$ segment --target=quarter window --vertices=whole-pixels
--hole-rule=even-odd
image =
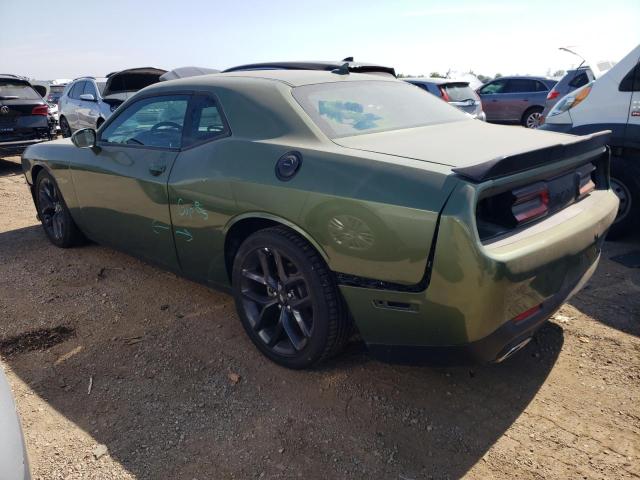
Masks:
[[[192,107],[190,111],[190,116],[188,124],[189,130],[185,136],[185,146],[207,141],[221,136],[225,136],[229,133],[220,109],[213,98],[200,95],[193,97]]]
[[[176,149],[181,148],[184,122],[189,99],[189,95],[174,95],[148,98],[140,100],[129,106],[110,123],[101,134],[101,141],[114,144],[121,144],[137,146],[145,146]]]

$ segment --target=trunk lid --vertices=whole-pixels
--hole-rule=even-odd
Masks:
[[[148,67],[124,70],[109,75],[102,95],[104,97],[109,97],[115,94],[122,94],[126,92],[136,92],[148,86],[158,82],[161,76],[166,73],[166,70]]]
[[[559,160],[563,154],[568,153],[566,147],[576,144],[595,150],[604,146],[602,139],[598,134],[583,137],[509,126],[494,125],[472,119],[456,122],[452,122],[413,128],[338,138],[332,140],[337,144],[347,148],[413,159],[452,167],[453,171],[472,180],[486,179],[488,175],[505,175],[532,168],[540,164]],[[601,140],[590,140],[595,136]],[[585,142],[596,142],[590,145]]]

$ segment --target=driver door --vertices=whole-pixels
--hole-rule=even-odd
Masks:
[[[168,204],[167,179],[182,143],[182,130],[190,95],[164,95],[144,98],[133,103],[110,119],[101,131],[95,148],[85,150],[86,155],[81,164],[72,165],[72,176],[80,207],[83,225],[92,239],[154,262],[174,270],[178,269]]]

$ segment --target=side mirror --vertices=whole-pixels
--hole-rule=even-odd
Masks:
[[[81,100],[90,101],[96,101],[96,100],[93,94],[81,94],[80,97]]]
[[[72,142],[76,147],[81,148],[91,148],[95,147],[96,143],[96,130],[89,128],[79,130],[72,134],[71,138]]]

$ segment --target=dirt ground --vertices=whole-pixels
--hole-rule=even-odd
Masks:
[[[610,257],[640,249],[640,238],[606,244],[601,264],[591,283],[550,321],[524,350],[501,365],[447,368],[389,365],[371,359],[358,343],[318,371],[295,372],[278,367],[261,356],[245,335],[235,313],[231,298],[96,244],[69,250],[56,249],[48,242],[35,217],[35,211],[18,164],[0,161],[0,355],[16,398],[35,479],[203,479],[298,478],[308,479],[547,478],[621,479],[640,478],[640,269],[617,264]]]

